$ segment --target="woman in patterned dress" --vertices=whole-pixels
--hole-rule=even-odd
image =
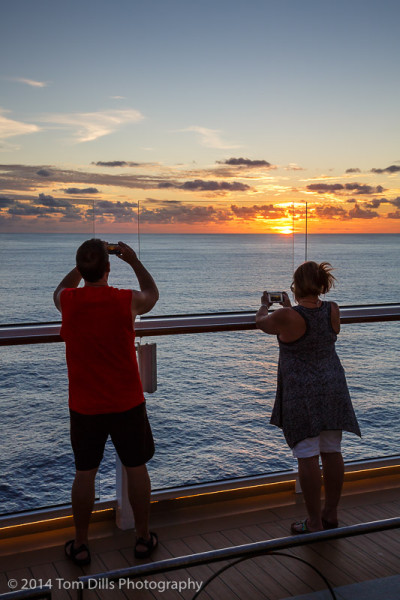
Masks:
[[[292,307],[288,295],[284,292],[282,308],[269,313],[270,303],[267,291],[263,293],[260,308],[256,316],[257,327],[266,333],[277,335],[279,347],[278,379],[276,397],[271,419],[272,424],[282,428],[286,440],[298,462],[299,478],[308,514],[307,518],[292,524],[291,530],[294,534],[310,532],[338,527],[337,507],[340,499],[344,475],[344,466],[341,451],[342,430],[361,435],[348,390],[345,374],[335,349],[335,344],[340,328],[340,313],[337,303],[320,300],[320,295],[328,292],[334,284],[331,265],[325,262],[320,264],[308,260],[295,271],[291,288],[298,306]],[[321,507],[321,480],[319,457],[321,457],[325,495],[325,504]]]

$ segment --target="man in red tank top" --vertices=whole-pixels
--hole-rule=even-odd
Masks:
[[[134,324],[136,316],[149,312],[157,302],[159,295],[154,279],[138,259],[134,250],[122,242],[118,242],[117,257],[132,266],[141,290],[121,290],[108,285],[110,266],[107,244],[96,238],[83,243],[77,251],[76,266],[61,282],[54,292],[54,303],[62,315],[61,335],[65,342],[69,382],[69,402],[72,446],[75,459],[76,473],[72,489],[72,505],[75,528],[75,539],[65,543],[65,553],[74,563],[81,566],[89,564],[88,529],[95,496],[95,477],[102,458],[106,440],[110,436],[127,475],[129,497],[134,514],[136,531],[135,557],[147,559],[158,543],[157,535],[149,530],[150,496],[151,486],[146,464],[154,454],[153,437],[147,417],[144,397],[136,358]],[[83,277],[84,287],[78,287]]]

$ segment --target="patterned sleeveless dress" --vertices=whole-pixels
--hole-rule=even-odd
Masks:
[[[337,335],[331,326],[331,303],[324,301],[320,307],[311,309],[300,306],[292,307],[305,319],[306,331],[302,337],[292,343],[285,343],[278,339],[280,352],[279,356],[277,388],[276,397],[270,423],[283,429],[284,436],[290,448],[305,438],[318,436],[323,430],[343,430],[351,432],[361,437],[360,430],[351,401],[343,368],[335,349]]]

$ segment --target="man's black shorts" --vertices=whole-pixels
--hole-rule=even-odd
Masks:
[[[129,410],[117,413],[112,413],[89,415],[83,414],[70,410],[70,427],[71,443],[75,458],[76,469],[84,471],[93,469],[98,467],[103,457],[104,449],[109,434],[117,453],[123,465],[127,467],[136,467],[144,464],[151,459],[154,453],[154,442],[146,411],[146,405],[143,403]]]

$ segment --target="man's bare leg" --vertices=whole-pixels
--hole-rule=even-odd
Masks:
[[[76,471],[75,479],[73,483],[71,496],[72,498],[72,506],[75,529],[75,534],[74,549],[78,548],[83,544],[88,544],[88,531],[90,519],[93,508],[95,496],[95,477],[97,472],[97,468],[86,471]],[[82,552],[76,556],[77,559],[86,558],[86,553]]]
[[[144,538],[147,542],[150,538],[149,524],[150,514],[150,504],[151,484],[146,465],[145,464],[138,467],[125,467],[127,476],[128,495],[133,512],[135,521],[135,525],[137,537]],[[139,546],[139,550],[145,551],[146,547]]]

